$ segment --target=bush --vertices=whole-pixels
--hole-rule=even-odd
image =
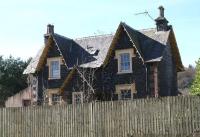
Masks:
[[[192,95],[200,95],[200,57],[199,59],[196,63],[196,73],[195,78],[193,82],[191,87],[190,92]]]

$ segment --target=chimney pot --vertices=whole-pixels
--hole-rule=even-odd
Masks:
[[[157,31],[166,31],[170,29],[169,25],[168,27],[168,22],[166,18],[164,16],[164,7],[163,6],[159,6],[159,8],[158,8],[160,12],[159,18],[158,16],[155,20],[157,28]]]
[[[48,24],[47,27],[47,34],[54,34],[54,25]]]
[[[159,6],[159,8],[158,8],[160,11],[160,17],[164,17],[164,7],[163,6]]]

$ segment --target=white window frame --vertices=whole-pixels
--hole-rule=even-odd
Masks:
[[[131,98],[129,99],[133,99],[133,94],[136,94],[137,92],[135,89],[135,83],[131,83],[133,84],[120,84],[115,86],[116,90],[116,94],[118,95],[118,100],[119,100],[123,99],[121,97],[121,91],[124,90],[131,90]]]
[[[127,49],[117,50],[115,52],[115,57],[118,61],[118,72],[116,73],[121,74],[128,73],[132,73],[132,58],[135,57],[134,51],[132,47],[131,49]],[[130,69],[128,70],[121,70],[121,59],[120,55],[125,53],[128,53],[129,55],[130,65]]]
[[[61,96],[57,94],[54,93],[51,95],[52,99],[53,104],[54,103],[58,103],[58,105],[61,101]],[[55,98],[56,100],[55,102],[54,98],[54,95],[58,96]]]
[[[84,103],[83,102],[83,92],[73,92],[72,95],[72,103],[75,104],[81,104],[79,103],[77,103],[75,97],[77,96],[75,95],[80,95],[81,97],[81,103]]]
[[[55,94],[59,95],[59,89],[57,88],[54,89],[47,89],[48,105],[49,104],[50,105],[57,104],[61,104],[62,102],[62,98],[60,95],[60,100],[55,102],[53,100],[53,94]]]
[[[61,77],[60,73],[61,75],[61,58],[59,57],[54,57],[52,58],[48,58],[47,60],[47,64],[49,68],[49,73],[48,78],[49,80],[54,79],[60,79]],[[51,62],[53,61],[58,61],[59,63],[58,68],[59,66],[59,73],[57,77],[52,77],[51,74]]]

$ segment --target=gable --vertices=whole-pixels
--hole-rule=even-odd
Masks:
[[[128,39],[127,39],[132,45],[144,63],[147,62],[161,61],[163,52],[168,42],[173,45],[172,49],[172,53],[176,61],[177,71],[180,71],[184,69],[181,60],[177,45],[173,31],[160,31],[158,32],[154,29],[142,30],[138,31],[132,28],[124,23],[120,23],[114,36],[112,35],[107,35],[95,36],[77,39],[73,40],[63,36],[54,33],[54,34],[50,36],[45,46],[40,50],[35,58],[34,57],[28,66],[24,71],[24,74],[33,73],[40,70],[44,64],[48,51],[53,44],[58,49],[59,53],[64,59],[64,63],[67,68],[73,68],[74,65],[78,65],[79,67],[90,68],[95,68],[99,67],[104,66],[108,63],[111,56],[118,40],[122,36],[126,35]]]
[[[64,64],[67,68],[71,68],[75,65],[79,65],[79,64],[95,60],[88,52],[72,40],[57,34],[55,34],[49,36],[47,41],[45,45],[38,53],[35,58],[32,59],[32,60],[25,70],[23,74],[35,73],[36,72],[41,70],[44,65],[45,62],[47,57],[60,56],[62,56]],[[50,53],[49,51],[52,49],[52,50]]]
[[[168,31],[158,31],[155,29],[141,30],[139,31],[135,30],[129,26],[124,23],[120,23],[120,24],[116,32],[110,47],[108,51],[107,55],[104,61],[104,67],[109,61],[109,59],[111,56],[115,46],[122,32],[125,31],[129,38],[132,43],[133,47],[135,47],[136,51],[140,56],[144,63],[153,62],[158,62],[162,60],[163,53],[167,45],[168,46],[170,45],[168,44],[169,42],[172,50],[172,55],[175,60],[176,66],[177,71],[181,71],[184,70],[184,67],[183,67],[180,55],[177,45],[174,33],[172,28]]]
[[[52,36],[50,36],[47,41],[46,45],[45,45],[43,50],[40,56],[35,70],[37,71],[41,70],[45,63],[48,53],[49,50],[52,46],[54,44]]]
[[[50,46],[46,56],[48,57],[46,58],[52,58],[62,56],[62,55],[58,49],[58,48],[55,44],[55,42],[53,42],[51,46]]]
[[[129,37],[125,31],[122,31],[119,35],[118,40],[117,38],[116,44],[114,48],[116,50],[120,50],[134,48],[133,45],[133,43],[131,42]]]
[[[47,58],[48,56],[50,57],[55,55],[53,54],[52,56],[50,52],[49,54],[50,49],[53,47],[54,51],[57,55],[58,57],[58,55],[62,56],[62,53],[61,53],[59,48],[54,41],[53,37],[51,34],[48,38],[46,43],[43,48],[41,48],[37,54],[31,61],[27,67],[24,71],[23,74],[33,74],[41,70],[45,64]],[[65,65],[66,65],[65,61],[63,60]]]
[[[83,48],[73,40],[71,39],[69,39],[60,35],[56,34],[54,34],[54,40],[57,44],[60,49],[65,60],[68,67],[68,68],[72,68],[74,65],[78,65],[92,61],[93,61],[96,59],[94,58]]]
[[[120,24],[116,32],[109,48],[103,64],[104,68],[106,66],[109,61],[109,60],[111,57],[113,52],[117,45],[118,40],[119,42],[120,37],[125,36],[127,36],[128,39],[126,40],[129,40],[131,43],[132,47],[134,47],[134,48],[141,58],[143,61],[142,55],[141,57],[141,52],[136,38],[133,36],[131,36],[129,32],[130,32],[129,28],[127,26],[126,27],[124,23],[120,23]],[[119,44],[118,47],[119,49]]]

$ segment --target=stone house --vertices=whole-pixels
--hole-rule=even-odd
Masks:
[[[95,100],[105,100],[130,99],[150,97],[169,96],[175,96],[178,94],[177,85],[177,73],[184,70],[176,41],[175,35],[172,27],[164,16],[164,8],[161,6],[159,7],[160,13],[159,17],[155,19],[156,24],[156,28],[140,30],[136,30],[125,23],[121,22],[118,27],[115,34],[84,37],[85,38],[71,39],[54,32],[54,26],[49,24],[47,27],[47,32],[44,36],[44,41],[45,45],[32,60],[28,66],[24,71],[24,74],[28,74],[30,79],[36,79],[34,92],[38,102],[48,102],[49,104],[60,103],[71,103],[75,104]]]

